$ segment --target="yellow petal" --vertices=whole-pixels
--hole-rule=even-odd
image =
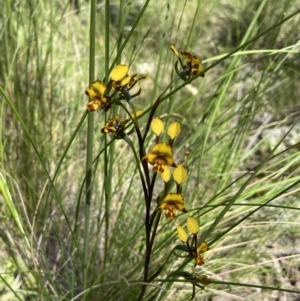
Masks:
[[[165,162],[166,160],[166,165],[173,166],[175,165],[176,166],[173,160],[173,153],[171,147],[167,143],[163,142],[162,142],[154,145],[154,146],[150,152],[151,153],[147,156],[150,157],[151,157],[152,160],[147,162],[152,163],[154,163],[154,161],[155,158],[160,157],[164,159]],[[153,162],[151,162],[152,161],[153,160]]]
[[[118,119],[119,117],[119,116],[117,113],[113,118],[108,120],[105,126],[101,130],[102,133],[109,133],[116,132],[119,127],[120,124]]]
[[[160,136],[164,131],[164,124],[162,120],[158,118],[154,118],[151,123],[151,128],[153,132],[154,132],[156,136]]]
[[[86,89],[85,93],[86,93],[87,96],[91,98],[95,98],[95,97],[99,96],[98,93],[91,89]]]
[[[198,248],[197,249],[197,254],[203,253],[207,251],[209,248],[208,244],[206,242],[202,242]]]
[[[134,77],[137,75],[136,74],[129,76],[130,75],[125,76],[122,80],[121,82],[121,86],[123,87],[127,85],[129,85],[133,82],[131,81],[134,81]]]
[[[167,181],[168,183],[171,177],[171,173],[170,170],[168,166],[166,166],[164,167],[164,171],[165,172],[161,173],[161,176],[165,183],[166,182],[167,184]]]
[[[183,228],[182,226],[178,226],[176,227],[179,239],[183,241],[185,243],[186,243],[188,239],[188,235],[187,234]]]
[[[142,158],[142,161],[146,161],[151,164],[154,164],[154,162],[157,157],[157,155],[152,153],[149,153],[148,155]]]
[[[185,51],[181,51],[182,56],[187,60],[190,62],[192,62],[194,57],[190,52]]]
[[[186,168],[183,167],[183,165],[179,165],[174,169],[173,173],[173,177],[176,183],[179,185],[183,182],[184,182],[187,176],[187,172]]]
[[[174,203],[175,208],[179,211],[186,213],[187,211],[185,207],[184,208],[184,204],[178,203]]]
[[[187,227],[189,232],[196,235],[199,231],[199,225],[196,219],[192,217],[188,217],[187,220]]]
[[[180,123],[176,122],[174,122],[170,124],[168,128],[168,133],[169,137],[173,140],[174,139],[180,134],[181,128]]]
[[[166,197],[164,198],[163,203],[169,203],[169,202],[181,204],[183,205],[184,204],[184,200],[182,195],[178,193],[168,193]]]
[[[98,92],[103,95],[104,95],[106,88],[106,86],[102,81],[98,80],[94,82],[93,82],[91,86],[91,87],[94,91]]]
[[[179,54],[174,45],[171,45],[169,46],[170,48],[177,57],[179,57]]]
[[[169,203],[163,203],[157,208],[163,210],[164,210],[168,204]]]
[[[96,111],[100,105],[102,103],[98,101],[92,101],[87,104],[87,109],[90,111]]]
[[[183,212],[187,212],[186,208],[184,206],[184,199],[182,195],[178,193],[169,193],[164,199],[162,203],[162,205],[166,203],[167,204],[171,204],[179,211]]]
[[[120,85],[122,86],[120,87],[123,87],[129,84],[131,80],[131,76],[125,76],[121,81]]]
[[[120,65],[116,65],[118,66],[114,67],[110,74],[110,76],[111,80],[116,81],[120,81],[126,76],[129,69],[127,65],[122,64]]]

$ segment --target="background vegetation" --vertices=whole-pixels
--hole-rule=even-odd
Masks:
[[[193,149],[188,161],[189,177],[184,189],[187,209],[194,208],[189,214],[200,220],[202,236],[209,242],[211,249],[206,255],[206,265],[194,271],[204,273],[216,282],[197,292],[195,300],[298,300],[300,288],[299,210],[300,154],[299,96],[300,44],[299,40],[300,4],[299,0],[255,1],[206,0],[200,1],[120,1],[97,2],[96,11],[96,25],[95,78],[103,79],[108,65],[114,64],[116,59],[131,66],[131,71],[147,75],[147,80],[140,83],[142,94],[134,100],[137,109],[148,109],[174,75],[174,57],[168,45],[196,53],[203,61],[207,77],[196,79],[165,100],[160,107],[157,115],[179,121],[182,125],[181,141],[176,141],[179,160],[187,148]],[[136,300],[142,279],[144,249],[142,225],[144,218],[144,206],[141,187],[132,154],[122,141],[115,141],[106,158],[99,154],[106,142],[100,131],[109,116],[102,112],[94,112],[94,152],[93,187],[89,219],[85,215],[84,187],[87,141],[86,104],[88,100],[84,93],[89,84],[90,6],[86,1],[55,1],[34,0],[20,1],[2,0],[0,16],[0,83],[1,89],[0,124],[0,292],[1,300]],[[149,287],[143,300],[189,300],[191,296],[191,283],[167,281],[167,274],[182,267],[182,259],[172,256],[155,287]],[[158,232],[158,239],[153,252],[158,267],[166,258],[178,242],[174,225],[181,224],[187,219],[183,214],[171,224],[165,218]],[[186,260],[184,270],[192,271],[193,263]],[[111,174],[111,181],[107,184],[107,165]],[[88,230],[89,236],[87,253],[85,238]]]

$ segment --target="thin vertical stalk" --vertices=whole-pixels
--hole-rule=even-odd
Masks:
[[[109,147],[108,144],[107,138],[105,135],[105,140],[104,163],[104,185],[105,207],[105,238],[104,265],[104,269],[107,261],[108,249],[108,241],[110,221],[109,216],[110,218],[110,212],[111,190],[111,179],[112,175],[113,163],[112,157],[114,152],[114,142]],[[109,54],[110,49],[109,45],[110,33],[109,29],[110,23],[110,11],[109,0],[106,0],[105,3],[105,82],[107,83],[109,80],[109,64],[110,52]],[[107,116],[105,116],[105,123],[107,120]]]
[[[94,116],[93,112],[88,112],[88,118],[87,141],[86,166],[86,192],[85,215],[85,224],[84,247],[84,276],[83,285],[85,290],[87,288],[88,280],[88,265],[89,243],[89,228],[90,212],[90,208],[92,188],[92,173],[93,151],[93,141],[94,135],[93,131],[94,127]],[[94,81],[95,67],[95,20],[96,4],[96,0],[91,0],[90,15],[90,38],[89,71],[89,83],[92,83]]]
[[[200,12],[201,2],[203,2],[199,0],[198,3],[196,11],[194,15],[193,21],[190,29],[189,32],[188,40],[185,46],[187,50],[190,46],[191,42],[194,37],[195,29],[196,24],[198,24],[199,19],[198,17]]]
[[[119,38],[117,42],[117,64],[120,64],[121,62],[122,52],[121,48],[123,40],[124,22],[124,9],[125,3],[124,5],[124,0],[120,0],[119,9],[119,17],[118,30],[118,34]]]
[[[110,56],[109,49],[109,43],[110,33],[109,29],[110,23],[110,5],[109,7],[110,0],[105,0],[105,82],[108,82],[109,70],[109,60]]]

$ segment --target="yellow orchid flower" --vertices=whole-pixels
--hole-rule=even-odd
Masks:
[[[108,121],[105,126],[101,129],[101,132],[105,134],[110,133],[114,133],[117,135],[116,138],[121,138],[124,133],[123,130],[124,130],[124,126],[131,120],[129,119],[127,119],[121,122],[119,122],[119,116],[117,113],[112,119],[108,120]]]
[[[111,105],[108,101],[108,100],[105,96],[106,89],[107,87],[102,81],[98,80],[94,82],[93,82],[89,88],[85,90],[86,95],[93,99],[92,101],[87,104],[87,109],[90,111],[94,111],[98,109],[99,107],[105,111],[107,111],[111,106]]]
[[[197,232],[198,234],[200,228],[198,223],[196,219],[192,217],[188,217],[187,220],[187,227],[189,232],[193,234],[193,235],[190,239],[184,229],[180,226],[177,227],[177,229],[178,235],[181,240],[186,243],[189,250],[189,256],[195,259],[195,266],[200,264],[200,266],[204,264],[204,260],[201,254],[207,251],[209,248],[208,244],[204,241],[197,247]]]
[[[183,212],[187,212],[187,211],[184,206],[184,199],[182,195],[177,193],[169,193],[164,199],[162,203],[158,208],[158,209],[163,210],[165,210],[165,214],[167,218],[175,218],[176,216],[176,210]]]
[[[202,253],[206,252],[209,248],[208,244],[206,242],[202,242],[198,248],[197,246],[197,250],[196,254],[193,254],[195,259],[195,266],[198,265],[200,266],[204,264],[205,262],[202,256],[201,257],[201,253]]]
[[[203,69],[201,60],[196,56],[187,51],[183,51],[179,54],[174,45],[170,45],[170,48],[174,54],[178,57],[182,70],[178,70],[177,65],[178,65],[178,61],[176,62],[175,67],[176,71],[181,78],[185,79],[192,75],[193,76],[201,73],[200,77],[205,77],[205,74],[201,72]],[[184,64],[182,60],[181,57],[184,58],[185,62]]]
[[[138,81],[147,78],[144,76],[142,76],[136,79],[137,78],[135,78],[137,74],[129,75],[128,74],[129,67],[127,65],[121,64],[114,67],[110,74],[110,79],[112,82],[112,87],[116,90],[121,90],[126,87],[129,91]]]
[[[170,145],[164,142],[162,142],[154,145],[149,154],[142,159],[143,161],[147,161],[149,163],[153,165],[153,171],[163,173],[166,165],[170,166],[175,167],[177,166],[174,161],[173,157],[173,153],[172,149]]]

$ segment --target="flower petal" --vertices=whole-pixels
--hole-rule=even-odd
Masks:
[[[184,182],[187,177],[187,172],[186,167],[185,169],[183,165],[179,165],[174,169],[173,173],[173,177],[176,183],[179,185],[183,182]]]
[[[91,86],[91,87],[94,91],[98,92],[102,95],[104,95],[106,88],[106,86],[102,81],[98,80],[94,82],[93,82]]]
[[[197,254],[203,253],[207,251],[209,248],[208,244],[206,242],[202,242],[198,248],[197,246]]]
[[[121,81],[127,74],[129,69],[127,65],[121,64],[116,66],[115,66],[111,72],[110,75],[111,80],[116,81]]]
[[[164,170],[161,174],[162,180],[163,178],[164,182],[167,182],[165,183],[169,182],[169,181],[171,177],[171,172],[168,166],[166,166],[165,165]]]
[[[179,57],[179,54],[174,45],[171,45],[169,46],[170,48],[177,57]]]
[[[192,63],[193,57],[193,56],[190,52],[186,51],[181,51],[182,56],[188,61]]]
[[[160,136],[164,131],[164,125],[163,121],[159,118],[154,118],[151,123],[151,128],[153,132],[154,132],[156,136]]]
[[[172,140],[176,138],[180,133],[181,129],[180,123],[176,122],[174,122],[170,124],[168,128],[168,135]]]
[[[182,195],[178,193],[169,193],[164,199],[162,203],[162,204],[167,203],[167,204],[171,204],[179,211],[183,212],[187,212],[186,208],[184,206],[184,199]]]
[[[101,132],[106,134],[109,133],[113,133],[117,132],[118,129],[120,125],[119,120],[119,115],[117,114],[111,119],[109,119],[105,126],[101,130]]]
[[[87,88],[85,92],[88,97],[93,98],[99,97],[99,94],[95,91],[94,90],[89,88],[88,90]]]
[[[100,105],[102,103],[99,101],[95,100],[90,102],[87,104],[87,109],[90,111],[96,111]]]
[[[187,234],[183,228],[182,226],[178,226],[176,227],[179,239],[183,241],[185,243],[186,243],[188,239],[188,235]]]
[[[154,145],[154,146],[147,157],[148,157],[148,162],[154,164],[155,159],[158,158],[163,158],[166,163],[166,165],[173,166],[175,167],[176,165],[173,160],[173,153],[171,147],[171,146],[164,142],[162,142]]]
[[[187,220],[187,227],[189,232],[195,235],[199,232],[199,225],[196,219],[192,217],[188,217]]]
[[[163,203],[167,203],[171,202],[181,204],[183,205],[184,204],[184,200],[182,195],[178,193],[168,193],[166,197],[164,198]]]
[[[174,203],[175,208],[179,211],[186,213],[187,211],[185,207],[184,208],[184,204],[176,203]]]

